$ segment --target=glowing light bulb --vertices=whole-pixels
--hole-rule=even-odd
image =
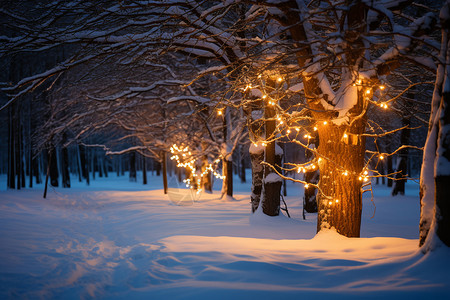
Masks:
[[[222,110],[218,110],[217,113],[218,115],[222,115],[223,114]]]
[[[319,130],[318,129],[316,126],[312,129],[315,131]]]
[[[366,91],[366,94],[370,94],[371,92],[370,88],[369,90],[368,88]]]
[[[329,205],[332,205],[332,201],[329,201]]]
[[[309,185],[307,184],[305,184],[304,187],[306,189],[308,189]]]
[[[287,132],[287,134],[290,134],[291,132],[292,131],[288,129]]]
[[[336,199],[335,202],[338,203],[339,201],[340,200]]]
[[[328,124],[326,120],[325,122],[324,120],[323,125],[327,125]]]
[[[348,136],[345,132],[343,136],[344,138],[348,138]]]
[[[348,171],[344,171],[342,174],[345,176],[348,176]]]
[[[264,99],[268,98],[266,97],[268,96],[264,94],[262,97]]]
[[[384,158],[383,154],[382,156],[381,154],[379,157],[380,160],[383,160]]]
[[[379,88],[380,90],[384,90],[385,88],[385,86],[384,85],[380,85]]]
[[[277,80],[279,82],[280,82],[284,79],[282,77],[278,77]]]
[[[300,131],[300,128],[299,129],[298,127],[294,129],[298,132]]]

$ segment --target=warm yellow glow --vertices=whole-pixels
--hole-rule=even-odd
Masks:
[[[383,157],[385,156],[381,155],[379,156],[380,160],[383,160],[385,158]]]
[[[223,114],[222,110],[220,108],[217,112],[217,113],[219,116]]]
[[[370,88],[369,90],[368,88],[366,91],[366,94],[370,94],[371,92]]]
[[[265,141],[264,143],[263,141],[262,146],[265,147],[266,145]]]
[[[381,85],[379,86],[380,90],[384,90],[385,88],[385,86],[383,85]]]
[[[258,147],[258,144],[257,143],[253,143],[254,147]]]
[[[339,201],[340,200],[336,199],[335,202],[338,203]]]
[[[268,98],[266,97],[268,96],[264,94],[262,97],[264,99]]]
[[[310,186],[307,184],[305,184],[304,187],[306,189]]]
[[[280,82],[284,79],[282,77],[278,77],[277,80],[279,82]]]
[[[291,132],[292,131],[288,129],[287,132],[287,134],[290,134]]]
[[[295,129],[298,133],[300,130],[300,128],[296,127]]]
[[[312,129],[315,131],[319,130],[318,129],[316,126]]]
[[[329,201],[329,205],[332,205],[332,201]]]
[[[348,136],[345,132],[343,136],[344,138],[348,138]]]
[[[382,108],[387,109],[388,107],[389,106],[385,103],[381,103],[380,106]]]
[[[328,124],[326,120],[325,122],[324,120],[323,125],[327,125]]]
[[[348,176],[348,171],[344,171],[342,174],[345,176]]]

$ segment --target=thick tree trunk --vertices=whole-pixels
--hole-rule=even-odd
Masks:
[[[319,137],[321,142],[318,148],[319,155],[326,159],[322,159],[319,165],[320,171],[320,176],[319,187],[321,192],[318,195],[318,215],[317,232],[324,228],[330,228],[334,227],[338,233],[348,237],[360,237],[360,232],[362,205],[362,197],[361,190],[362,182],[360,178],[364,165],[365,139],[361,134],[364,130],[364,125],[351,129],[346,126],[337,126],[330,124],[319,127]],[[349,137],[343,140],[344,133]]]
[[[261,146],[256,146],[252,144],[249,149],[251,162],[252,174],[251,198],[252,213],[255,212],[259,206],[260,201],[261,197],[262,187],[262,182],[264,173],[264,169],[262,164],[261,164],[264,159],[264,148],[260,145]]]
[[[229,197],[233,197],[233,162],[223,158],[222,162],[223,166],[222,165],[223,170],[224,182],[222,190],[222,194],[227,196]]]
[[[277,145],[275,141],[267,142],[265,149],[265,161],[268,165],[264,165],[264,173],[262,197],[262,207],[264,214],[271,216],[275,216],[279,215],[282,180],[280,176],[272,169],[281,165],[281,157],[282,149]],[[265,128],[266,140],[271,140],[276,129],[275,112],[269,105],[265,105]]]

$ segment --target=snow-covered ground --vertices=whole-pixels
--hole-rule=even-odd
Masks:
[[[376,186],[374,204],[367,197],[364,201],[362,239],[349,239],[330,231],[315,235],[316,214],[307,214],[306,220],[302,219],[302,188],[289,182],[287,202],[291,216],[267,217],[258,212],[254,215],[250,214],[249,184],[241,184],[235,179],[235,200],[218,200],[218,191],[212,195],[204,194],[194,203],[173,188],[169,197],[161,191],[161,178],[150,176],[150,184],[132,183],[125,177],[107,179],[99,178],[89,187],[75,181],[71,189],[51,188],[47,199],[42,199],[43,186],[17,191],[5,191],[5,177],[0,177],[0,299],[232,299],[450,299],[450,249],[442,247],[425,256],[418,249],[418,228],[419,214],[418,185],[412,182],[408,183],[406,196],[390,197],[388,188]],[[221,189],[217,182],[214,188]]]

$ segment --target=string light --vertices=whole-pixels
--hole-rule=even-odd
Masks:
[[[384,158],[383,154],[382,156],[381,154],[379,157],[380,160],[383,160]]]
[[[329,122],[325,121],[324,120],[323,125],[327,125],[328,123]]]
[[[383,103],[380,104],[380,107],[386,109],[388,108],[388,105],[387,104],[383,102]]]
[[[283,81],[283,78],[282,77],[278,77],[277,80],[279,82]]]
[[[192,153],[187,146],[185,148],[179,147],[175,144],[170,147],[170,152],[174,155],[169,159],[177,161],[177,167],[189,169],[193,178],[197,179],[194,181],[189,178],[183,180],[187,188],[196,189],[196,193],[198,194],[202,191],[201,184],[202,178],[211,172],[216,178],[224,180],[227,176],[222,175],[215,171],[213,164],[209,164],[202,173],[197,174],[197,169],[195,165],[195,159],[191,157]],[[215,159],[214,164],[220,163],[220,159]],[[185,161],[181,161],[179,153],[182,156]],[[195,182],[195,186],[193,183]]]
[[[379,88],[380,90],[384,90],[385,88],[385,86],[384,85],[380,85]]]
[[[313,129],[315,131],[317,131],[318,129],[315,125]]]
[[[344,133],[343,137],[345,138],[349,138],[348,137],[347,133]]]

